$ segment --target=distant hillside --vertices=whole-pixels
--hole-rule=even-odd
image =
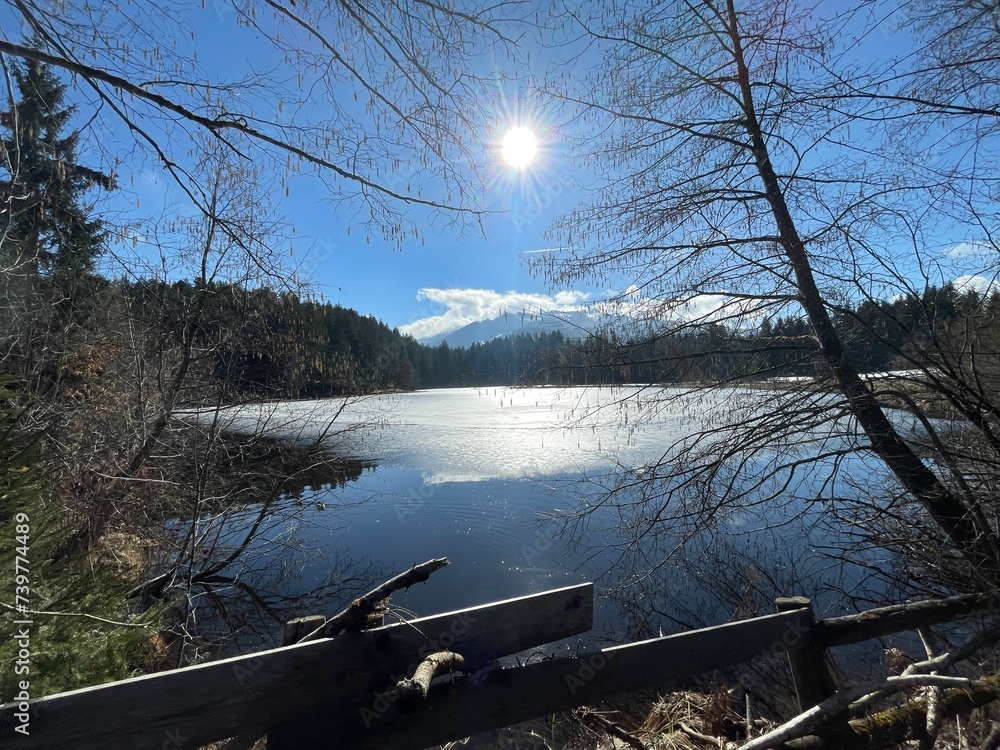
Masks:
[[[501,337],[518,335],[561,332],[566,339],[584,339],[597,327],[597,320],[585,312],[530,313],[512,312],[496,318],[471,323],[450,333],[440,334],[420,340],[422,344],[433,347],[445,342],[452,348],[467,347],[477,343],[482,343]]]
[[[372,317],[326,302],[307,300],[265,288],[249,289],[233,284],[149,281],[107,286],[104,302],[125,314],[146,313],[140,324],[158,332],[155,346],[167,347],[194,334],[192,345],[205,352],[183,398],[193,406],[207,393],[237,401],[249,396],[272,398],[315,398],[418,388],[527,384],[669,383],[815,377],[819,373],[809,356],[817,344],[807,321],[793,316],[763,319],[758,328],[706,325],[695,329],[664,323],[665,331],[654,327],[608,330],[601,336],[587,337],[600,321],[582,312],[527,315],[512,314],[472,324],[423,344]],[[923,294],[882,302],[864,301],[859,307],[834,316],[852,356],[864,372],[877,373],[914,367],[907,352],[934,332],[1000,317],[1000,292],[988,298],[948,286],[928,288]],[[75,389],[86,387],[83,376],[76,376]]]

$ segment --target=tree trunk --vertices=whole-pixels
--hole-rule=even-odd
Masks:
[[[757,170],[764,184],[766,197],[775,219],[782,248],[795,275],[795,281],[800,300],[819,343],[821,355],[831,370],[842,394],[847,398],[851,411],[871,443],[871,449],[886,465],[905,489],[922,504],[958,550],[974,565],[997,565],[992,529],[979,529],[969,509],[931,470],[898,435],[869,387],[865,384],[847,353],[830,317],[815,280],[806,250],[786,203],[782,187],[771,163],[767,146],[756,114],[748,67],[743,56],[742,43],[733,0],[727,0],[728,25],[744,114],[744,125],[749,136]]]

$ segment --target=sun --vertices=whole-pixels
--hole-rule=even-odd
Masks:
[[[502,140],[501,156],[508,165],[517,169],[524,169],[535,157],[537,150],[537,140],[532,131],[524,127],[514,127],[507,132]]]

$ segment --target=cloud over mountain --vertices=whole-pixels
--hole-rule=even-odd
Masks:
[[[544,311],[570,312],[578,310],[591,296],[587,293],[571,290],[561,291],[551,295],[510,291],[502,292],[486,289],[454,289],[421,288],[417,295],[418,300],[426,300],[445,306],[446,310],[441,314],[427,317],[399,327],[400,332],[421,340],[448,333],[475,322],[496,318],[505,314],[536,313]]]

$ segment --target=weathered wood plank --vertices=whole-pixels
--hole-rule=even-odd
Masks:
[[[474,670],[495,659],[589,630],[592,626],[593,586],[588,583],[360,632],[75,691],[32,701],[29,737],[14,733],[16,704],[0,706],[0,742],[24,750],[61,747],[82,750],[116,747],[140,750],[193,748],[259,727],[261,733],[293,712],[383,688],[393,676],[409,672],[426,654],[450,647],[463,654]]]
[[[913,602],[873,609],[854,615],[824,619],[817,624],[816,639],[825,646],[850,644],[937,623],[948,622],[976,612],[1000,609],[1000,594],[968,594],[939,599]]]
[[[766,652],[780,653],[809,644],[812,621],[808,611],[802,609],[607,649],[571,658],[558,658],[458,679],[451,685],[433,685],[422,708],[412,715],[402,715],[394,705],[375,701],[356,717],[356,727],[342,727],[337,739],[351,737],[348,746],[366,749],[416,750],[607,698],[615,694],[643,688],[661,686],[669,680],[731,666]],[[311,743],[299,745],[299,750],[317,750],[331,747],[331,734],[313,737]]]

